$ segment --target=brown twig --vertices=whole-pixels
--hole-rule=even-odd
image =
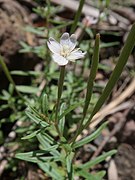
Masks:
[[[63,6],[71,10],[76,11],[77,11],[79,4],[79,2],[74,0],[70,0],[66,1],[66,4],[65,1],[61,0],[51,0],[51,2],[55,3],[55,4]],[[82,13],[85,15],[91,16],[97,18],[98,18],[99,14],[99,10],[96,8],[90,6],[84,5],[83,8]]]
[[[122,117],[118,122],[119,123],[116,123],[113,129],[108,136],[104,138],[104,139],[97,149],[93,155],[91,159],[93,159],[98,156],[105,146],[109,141],[116,133],[120,131],[120,130],[123,126],[126,121],[126,116],[130,109],[129,109],[125,111]]]

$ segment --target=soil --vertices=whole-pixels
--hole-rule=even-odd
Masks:
[[[20,2],[22,3],[21,5],[18,1],[12,0],[0,0],[0,22],[1,26],[0,31],[0,53],[3,57],[5,62],[10,70],[18,70],[16,69],[24,70],[28,70],[33,69],[35,65],[38,61],[32,54],[23,54],[19,53],[19,51],[21,47],[19,43],[20,41],[24,41],[30,45],[34,44],[35,46],[35,39],[34,35],[24,31],[25,26],[28,25],[32,24],[32,22],[30,18],[30,13],[31,13],[28,8],[28,7],[22,5],[24,1]],[[1,84],[0,89],[7,87],[8,81],[6,81],[6,78],[3,73],[1,67],[0,68],[0,80]],[[23,83],[24,79],[22,78],[21,82],[16,78],[15,82],[20,83],[18,82]]]

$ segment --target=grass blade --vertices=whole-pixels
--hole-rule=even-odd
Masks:
[[[92,62],[90,74],[88,80],[87,87],[87,91],[86,95],[84,108],[83,111],[83,119],[85,118],[87,111],[91,98],[93,89],[94,79],[95,79],[98,67],[99,57],[99,51],[100,35],[98,34],[97,33],[95,43],[93,56],[92,58]]]
[[[121,52],[116,66],[106,86],[103,91],[103,92],[95,106],[92,113],[89,118],[89,119],[85,125],[84,125],[83,129],[87,128],[89,125],[92,118],[100,109],[109,96],[113,88],[117,82],[123,70],[123,69],[127,62],[128,58],[132,51],[135,45],[135,25],[134,23],[130,31],[125,44]]]

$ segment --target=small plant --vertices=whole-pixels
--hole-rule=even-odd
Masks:
[[[79,140],[77,138],[83,131],[83,130],[88,128],[93,119],[94,115],[98,112],[109,96],[113,88],[117,82],[130,55],[135,45],[135,24],[133,25],[118,59],[116,66],[111,75],[108,82],[104,88],[99,99],[93,102],[92,95],[93,97],[93,91],[94,83],[99,64],[100,36],[99,34],[96,35],[92,58],[90,71],[87,83],[84,84],[82,77],[75,77],[74,71],[75,67],[76,60],[84,58],[90,53],[89,47],[90,43],[85,41],[83,47],[87,49],[87,53],[81,51],[78,47],[76,50],[77,40],[75,34],[72,34],[76,29],[84,2],[84,0],[80,0],[80,5],[76,14],[74,22],[71,22],[67,25],[71,25],[70,31],[71,36],[66,32],[61,36],[59,44],[52,36],[53,32],[58,32],[58,38],[60,33],[58,30],[59,26],[49,31],[49,28],[43,29],[42,28],[36,29],[30,27],[26,29],[43,37],[46,32],[46,38],[44,46],[35,47],[31,47],[22,42],[23,49],[22,52],[33,52],[45,60],[45,71],[37,73],[32,71],[27,72],[15,71],[10,73],[4,61],[2,56],[0,56],[0,63],[10,83],[9,91],[3,91],[3,94],[0,99],[7,101],[7,106],[2,106],[3,109],[9,107],[11,108],[14,115],[14,121],[21,118],[22,122],[28,122],[27,128],[18,128],[18,133],[21,132],[18,138],[23,135],[20,148],[16,154],[16,158],[37,164],[48,176],[55,180],[55,179],[66,180],[64,179],[72,180],[76,178],[95,180],[102,180],[106,172],[104,171],[100,171],[94,174],[90,174],[90,169],[97,164],[105,160],[107,157],[115,154],[117,150],[112,150],[108,152],[104,152],[99,156],[83,164],[76,164],[76,155],[80,148],[96,139],[101,133],[103,129],[107,126],[107,122],[102,123],[101,125],[87,136]],[[39,94],[38,84],[36,87],[30,86],[17,86],[12,78],[11,74],[21,74],[19,75],[42,77],[43,82],[47,81],[46,85]],[[42,9],[37,9],[37,12],[47,18],[47,27],[51,21],[50,17],[54,15],[56,8],[52,8],[52,13],[50,13],[50,2],[47,0],[47,7]],[[77,95],[86,88],[86,94],[84,99],[82,99]],[[71,133],[69,131],[73,124],[77,125],[76,132]],[[77,108],[81,108],[77,118],[74,118],[74,111]],[[53,86],[50,82],[53,80],[58,80],[58,86]],[[70,63],[74,66],[74,70],[69,70]],[[11,97],[16,90],[17,98]],[[64,23],[59,25],[64,27],[68,24]],[[37,95],[35,96],[29,96],[27,95],[32,93]],[[88,32],[91,36],[91,32],[83,27]],[[55,63],[56,64],[52,64],[51,57]],[[23,112],[26,107],[25,113]],[[85,63],[85,60],[81,60]],[[79,42],[81,47],[82,44]],[[50,55],[50,50],[52,54]]]
[[[68,33],[64,33],[61,38],[60,43],[58,43],[52,38],[49,39],[48,44],[49,49],[53,52],[52,56],[54,61],[60,66],[60,73],[58,86],[57,101],[50,114],[49,109],[48,94],[42,94],[41,100],[40,111],[36,109],[36,107],[29,106],[26,112],[27,116],[36,123],[39,127],[39,129],[24,137],[22,139],[27,140],[36,136],[40,144],[40,150],[33,151],[24,153],[20,153],[16,154],[17,158],[31,162],[37,163],[41,169],[45,171],[48,175],[54,179],[73,179],[77,176],[82,177],[87,179],[91,177],[91,179],[97,178],[101,180],[106,173],[103,171],[99,173],[92,175],[89,174],[89,169],[96,164],[106,159],[106,157],[111,156],[117,152],[114,150],[104,153],[98,157],[91,161],[83,164],[75,165],[75,159],[76,151],[85,144],[89,143],[93,140],[98,137],[103,129],[107,124],[106,122],[101,125],[98,129],[88,136],[76,142],[76,138],[81,134],[84,129],[88,127],[93,117],[99,110],[111,92],[112,89],[117,81],[130,54],[134,46],[135,41],[131,38],[135,32],[135,24],[133,26],[122,51],[116,66],[106,86],[103,91],[101,96],[95,105],[88,119],[86,119],[87,110],[90,103],[92,93],[93,85],[98,65],[99,53],[99,42],[100,38],[99,34],[96,35],[96,39],[95,43],[94,52],[92,60],[91,70],[88,81],[86,97],[84,102],[78,102],[77,104],[66,106],[65,103],[61,103],[61,98],[63,90],[64,79],[65,75],[65,67],[69,60],[73,61],[76,59],[83,58],[85,54],[78,49],[73,51],[75,47],[76,43],[75,35],[71,35],[70,38]],[[83,104],[83,108],[82,117],[79,121],[78,128],[76,133],[72,138],[70,134],[67,135],[66,123],[68,120],[65,116],[80,104],[79,103]],[[59,138],[56,137],[59,136]]]

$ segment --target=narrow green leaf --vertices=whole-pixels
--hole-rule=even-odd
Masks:
[[[63,24],[59,25],[53,27],[54,31],[56,29],[57,30],[61,29],[65,27],[67,28],[67,26],[69,26],[73,24],[73,21],[70,21]]]
[[[123,70],[124,66],[125,66],[130,55],[135,45],[135,25],[134,23],[130,31],[124,46],[120,54],[118,61],[114,70],[112,73],[111,77],[110,77],[108,82],[102,93],[102,94],[99,99],[94,108],[91,115],[90,115],[89,119],[82,129],[82,130],[88,127],[93,116],[98,112],[109,96],[111,92],[118,80]]]
[[[42,120],[43,122],[44,124],[44,122],[48,125],[49,125],[48,122],[48,118],[42,114],[37,111],[34,107],[30,106],[29,107],[31,114],[34,114],[37,118]]]
[[[49,110],[48,99],[47,94],[44,93],[42,97],[42,101],[41,102],[42,106],[41,106],[42,108],[42,112],[47,116],[48,116],[48,108]]]
[[[115,42],[103,43],[101,43],[100,48],[104,48],[116,46],[120,44],[121,43],[117,41]]]
[[[99,57],[99,51],[100,35],[98,34],[97,33],[96,37],[94,49],[92,60],[92,62],[90,74],[88,80],[87,87],[87,91],[86,95],[84,108],[83,111],[83,118],[85,118],[89,104],[90,104],[91,96],[92,96],[93,86],[96,75],[98,67]]]
[[[4,104],[0,106],[0,111],[2,111],[6,109],[9,109],[9,105],[8,104]],[[2,100],[4,99],[1,99],[1,96],[0,99]]]
[[[54,166],[52,163],[52,162],[43,163],[41,162],[37,164],[39,165],[39,167],[52,178],[55,180],[59,180],[57,179],[62,180],[66,179],[63,177],[65,176],[63,176],[61,171],[58,171],[58,167]]]
[[[10,93],[5,90],[2,90],[2,95],[3,93],[4,97],[8,98],[6,99],[9,100],[10,97],[11,99],[11,95],[9,94]]]
[[[56,142],[56,141],[48,134],[44,132],[42,132],[38,134],[38,138],[39,136],[42,137],[43,143],[45,143],[45,141],[52,145],[57,143]]]
[[[38,135],[37,133],[37,138],[41,145],[43,149],[49,148],[53,145],[56,144],[55,140],[50,136],[48,134],[44,133],[39,133]],[[55,156],[60,156],[60,153],[56,150],[54,150],[49,153]]]
[[[78,102],[72,105],[63,112],[58,118],[58,120],[59,120],[65,116],[70,112],[78,107],[85,102],[83,101],[79,102]]]
[[[72,163],[73,153],[72,152],[68,155],[67,155],[66,159],[67,171],[68,175],[68,179],[73,180],[74,176],[73,178],[73,167]]]
[[[43,126],[44,127],[50,126],[49,125],[49,124],[45,122],[40,118],[36,116],[29,111],[27,111],[29,110],[25,111],[26,115],[37,124],[39,124]]]
[[[96,131],[95,131],[90,135],[79,141],[74,143],[73,146],[73,148],[77,148],[83,146],[83,145],[88,143],[97,138],[101,133],[101,132],[106,126],[108,122],[103,123]]]
[[[33,107],[32,106],[28,106],[28,110],[29,108],[31,112],[38,117],[40,117],[40,113]]]
[[[40,129],[36,131],[35,131],[32,133],[26,136],[21,138],[23,140],[30,139],[36,136],[41,130]]]
[[[62,135],[63,135],[65,122],[65,116],[63,116],[59,121],[59,128]],[[66,108],[66,107],[65,103],[63,103],[60,108],[60,114],[61,116],[64,112]]]
[[[80,169],[77,170],[84,169],[88,169],[96,165],[97,164],[98,164],[103,161],[108,157],[113,155],[116,154],[117,151],[115,150],[111,150],[111,151],[104,153],[104,154],[97,157],[89,162],[86,163],[78,166],[76,167]]]
[[[90,173],[84,170],[80,170],[77,172],[77,176],[78,174],[80,178],[80,176],[88,180],[95,180],[91,178],[93,178],[93,177]]]
[[[47,152],[50,152],[50,148],[48,151],[41,150],[37,151],[33,151],[24,153],[17,153],[15,156],[16,158],[27,161],[35,163],[41,162],[54,161],[59,161],[60,159],[60,157],[56,156],[42,156],[49,153]]]
[[[84,170],[80,170],[82,171],[78,171],[78,174],[83,177],[87,179],[88,180],[103,180],[104,175],[105,177],[106,172],[105,171],[101,171],[97,173],[90,174],[90,173]]]
[[[29,75],[33,76],[37,76],[41,75],[41,72],[35,71],[25,71],[17,70],[13,70],[15,71],[10,71],[11,75],[25,76],[31,76]]]
[[[8,89],[9,92],[11,96],[12,96],[14,92],[14,88],[13,84],[10,83]]]
[[[106,173],[106,171],[102,170],[104,171],[100,171],[96,173],[97,180],[102,180]]]
[[[27,86],[21,85],[16,85],[16,87],[19,92],[32,94],[33,93],[35,94],[40,90],[36,87]]]
[[[29,73],[27,72],[22,71],[20,70],[21,71],[13,70],[15,71],[11,71],[9,72],[13,75],[24,76],[29,76]]]
[[[39,35],[44,37],[45,36],[44,33],[44,27],[38,27],[38,28],[30,26],[26,26],[25,29],[27,32],[30,32],[34,34]]]

